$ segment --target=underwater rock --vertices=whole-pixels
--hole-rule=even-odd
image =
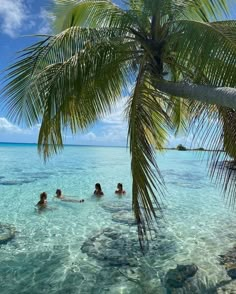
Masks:
[[[230,278],[235,279],[236,279],[236,266],[235,264],[235,268],[231,268],[227,270],[227,273]]]
[[[0,222],[0,244],[4,244],[6,243],[15,237],[15,233],[16,231],[15,227],[11,226],[13,225],[5,224],[1,224]]]
[[[227,267],[228,264],[233,265],[234,263],[236,268],[236,247],[234,246],[233,248],[229,250],[226,254],[220,255],[219,254],[220,259],[220,263],[221,265],[225,265]]]
[[[8,186],[17,185],[21,185],[21,181],[7,180],[6,181],[2,181],[1,180],[0,185]]]
[[[220,294],[235,294],[236,292],[236,280],[228,280],[226,281],[222,281],[217,287],[215,292],[213,293]]]
[[[176,265],[178,266],[174,269],[170,269],[167,273],[165,277],[165,285],[167,289],[170,288],[182,288],[184,285],[186,280],[194,276],[198,270],[198,267],[194,264],[190,265]]]
[[[89,238],[85,241],[81,247],[81,251],[89,256],[97,259],[104,262],[108,265],[113,266],[121,266],[128,265],[132,266],[135,265],[136,261],[142,254],[140,250],[139,244],[137,240],[136,235],[129,235],[129,237],[123,232],[117,229],[105,228],[97,233],[96,235]]]
[[[137,223],[133,214],[134,213],[129,212],[124,210],[125,211],[120,211],[116,213],[112,214],[112,219],[113,221],[123,223],[129,225],[135,225]]]
[[[222,255],[219,255],[220,259],[220,264],[225,266],[225,268],[229,277],[233,279],[236,279],[236,246],[233,247],[233,248],[229,250],[226,254]]]
[[[131,205],[125,202],[113,202],[111,203],[104,203],[100,206],[105,210],[111,212],[129,211],[131,211]]]
[[[30,179],[21,179],[17,180],[10,180],[0,181],[0,185],[7,186],[9,186],[20,185],[34,182],[36,180]]]
[[[50,176],[55,174],[56,173],[48,172],[22,172],[20,176],[22,177],[36,180],[41,179],[48,179],[49,177]]]

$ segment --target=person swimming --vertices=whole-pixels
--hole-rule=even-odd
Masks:
[[[95,186],[94,195],[99,196],[103,196],[104,194],[101,187],[100,183],[96,183]]]
[[[117,186],[117,191],[116,189],[115,194],[122,195],[126,193],[125,189],[124,191],[123,189],[123,185],[120,183],[118,183]]]
[[[47,194],[48,193],[44,192],[40,194],[40,200],[37,204],[36,206],[38,206],[38,208],[46,208],[47,204]]]
[[[67,198],[63,195],[61,189],[58,189],[56,190],[56,194],[55,198],[57,198],[63,201],[68,202],[77,202],[81,203],[84,202],[84,199],[79,200]]]
[[[56,195],[55,198],[62,199],[66,198],[62,195],[62,193],[61,189],[57,189],[56,191]]]

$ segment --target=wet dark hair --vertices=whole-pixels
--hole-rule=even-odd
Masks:
[[[58,193],[60,197],[62,193],[60,189],[57,189],[56,192],[57,195]]]
[[[122,190],[123,190],[123,186],[122,183],[118,183],[117,186]]]
[[[100,192],[102,189],[100,183],[96,183],[95,186],[95,188],[99,190]]]
[[[47,193],[46,192],[42,192],[40,195],[40,199],[42,200],[43,198],[47,199]]]

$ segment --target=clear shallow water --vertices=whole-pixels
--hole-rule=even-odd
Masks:
[[[162,281],[166,272],[178,264],[196,263],[199,268],[199,277],[218,282],[227,279],[224,268],[219,263],[218,256],[234,245],[236,233],[236,214],[227,208],[218,190],[210,181],[205,170],[205,164],[194,153],[172,151],[156,156],[166,182],[168,192],[165,202],[165,222],[159,221],[159,230],[151,243],[149,252],[144,256],[140,254],[135,226],[130,226],[117,220],[117,212],[109,210],[109,206],[121,204],[125,211],[131,202],[131,182],[128,150],[121,148],[83,147],[68,147],[59,155],[54,157],[45,166],[38,156],[36,147],[28,145],[0,145],[0,223],[13,225],[17,230],[15,238],[0,247],[0,282],[2,294],[17,293],[163,293]],[[85,203],[69,203],[53,200],[54,191],[60,187],[65,195],[73,196],[77,199],[85,198]],[[53,209],[37,213],[34,207],[42,190],[48,193],[48,206]],[[91,196],[96,182],[101,182],[105,195],[102,199],[97,199]],[[117,182],[122,182],[127,192],[126,197],[118,198],[114,195]]]

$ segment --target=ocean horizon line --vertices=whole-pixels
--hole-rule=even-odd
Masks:
[[[65,147],[92,147],[111,148],[129,148],[129,146],[113,145],[97,145],[75,144],[64,144]],[[38,144],[37,143],[21,142],[1,142],[0,140],[0,145],[8,145],[29,146],[36,146],[36,148]],[[195,148],[191,148],[187,147],[185,151],[199,151],[212,152],[219,151],[223,152],[223,150],[218,150]],[[170,150],[176,151],[180,151],[176,148],[178,147],[166,147],[161,150],[163,150],[172,151]]]
[[[115,145],[94,145],[90,144],[92,145],[82,144],[64,144],[64,146],[73,147],[103,147],[120,148],[127,148],[127,146]],[[36,146],[39,144],[37,143],[21,142],[1,142],[0,140],[0,145],[25,145]]]

